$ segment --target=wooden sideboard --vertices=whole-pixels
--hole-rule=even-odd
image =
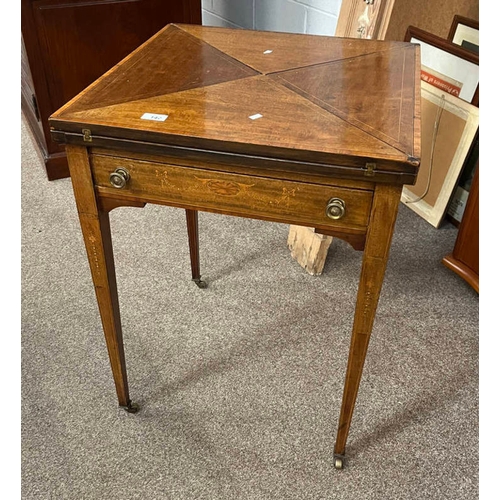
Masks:
[[[48,117],[54,112],[167,24],[173,22],[201,24],[201,0],[183,0],[178,2],[163,0],[21,0],[22,70],[21,93],[23,110],[44,161],[49,180],[67,177],[69,173],[64,147],[54,142],[50,137]]]
[[[452,253],[443,258],[443,264],[452,270],[465,280],[475,291],[479,293],[479,165],[478,165],[474,176],[466,206],[462,220],[460,224],[458,235]]]

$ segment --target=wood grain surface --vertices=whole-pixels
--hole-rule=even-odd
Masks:
[[[240,154],[286,158],[299,161],[323,162],[333,166],[354,166],[360,170],[371,162],[376,163],[374,176],[407,174],[403,182],[412,183],[419,169],[418,108],[416,69],[419,65],[419,47],[413,44],[402,42],[386,42],[284,34],[183,25],[168,25],[51,117],[54,140],[83,143],[82,129],[87,129],[106,146],[106,138],[131,140]],[[161,115],[157,120],[145,118],[145,114]]]
[[[471,285],[474,290],[479,293],[479,187],[479,166],[478,164],[472,183],[466,207],[461,221],[457,238],[452,253],[444,257],[442,262]]]
[[[86,148],[79,146],[66,146],[74,194],[94,285],[116,390],[120,406],[128,406],[130,402],[124,350],[115,271],[108,212],[99,209],[93,187],[92,176]]]
[[[350,233],[364,233],[368,224],[372,198],[371,191],[261,177],[208,170],[134,160],[118,157],[93,155],[91,159],[93,177],[100,196],[118,196],[139,201],[156,203],[234,215],[306,225],[319,228],[339,228]],[[330,198],[340,198],[346,203],[345,216],[338,220],[333,220],[326,215],[326,207]],[[130,175],[130,179],[125,187],[118,190],[110,184],[110,174],[118,168],[126,168]]]
[[[339,455],[345,455],[345,448],[367,352],[385,272],[402,188],[398,186],[378,185],[375,191],[371,214],[370,226],[368,230],[364,252],[360,278],[348,361],[347,366],[343,397],[334,452]]]

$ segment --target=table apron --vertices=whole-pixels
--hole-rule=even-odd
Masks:
[[[373,193],[372,191],[288,180],[225,172],[102,155],[91,155],[91,162],[93,179],[98,197],[106,197],[137,202],[152,203],[293,224],[300,224],[317,228],[334,229],[353,234],[364,234],[369,222]],[[326,208],[331,198],[337,198],[345,202],[345,213],[341,219],[333,219],[327,216]],[[126,168],[130,177],[124,188],[119,189],[112,187],[109,175],[119,168]]]

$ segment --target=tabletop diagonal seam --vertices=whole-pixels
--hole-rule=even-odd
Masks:
[[[390,139],[388,141],[372,133],[359,125],[346,118],[345,113],[319,98],[310,94],[304,90],[287,81],[282,78],[278,74],[274,74],[273,77],[278,77],[281,81],[274,81],[278,84],[294,92],[325,111],[337,117],[352,126],[368,134],[374,138],[382,142],[408,156],[408,152],[403,149],[403,145],[398,142],[400,141],[395,141],[399,146],[391,143],[390,136],[379,131],[378,133]],[[360,121],[356,120],[367,128],[375,130],[373,127]]]
[[[334,64],[352,60],[390,50],[396,50],[393,48],[387,48],[387,49],[370,52],[349,57],[325,61],[302,66],[276,71],[265,73],[264,72],[265,76],[272,76],[300,70],[304,69],[324,66],[330,64]]]
[[[221,82],[215,82],[211,84],[193,88],[181,89],[175,91],[157,95],[144,97],[124,102],[120,102],[99,107],[92,108],[88,108],[71,113],[64,117],[63,119],[81,118],[81,114],[90,111],[102,110],[116,106],[134,104],[151,99],[158,99],[164,96],[171,96],[191,91],[204,89],[224,84],[238,81],[264,77],[265,75],[258,74],[260,75],[250,75],[232,80],[229,80]]]
[[[335,59],[311,64],[307,64],[303,66],[297,66],[281,70],[266,72],[264,72],[256,68],[249,63],[241,60],[234,56],[231,56],[211,43],[201,37],[186,30],[180,25],[174,24],[174,26],[180,29],[184,32],[203,42],[231,58],[263,75],[272,75],[301,69],[329,64],[342,61],[346,61],[360,57],[371,55],[392,50],[398,50],[402,47],[379,47],[381,49],[345,58]],[[296,33],[285,33],[288,35],[301,35]],[[265,30],[266,33],[279,33]],[[226,28],[218,27],[221,29],[228,29]]]
[[[60,107],[54,115],[59,115],[67,109],[80,100],[80,94],[88,91],[93,89],[99,84],[102,79],[107,78],[115,71],[127,61],[133,57],[136,53],[143,49],[155,39],[160,36],[168,29],[169,25],[167,25],[156,33],[150,38],[141,44],[134,50],[127,55],[126,57],[110,68],[99,78],[93,82],[75,96],[69,100],[62,106]],[[92,108],[86,108],[89,109],[94,109]]]
[[[316,112],[335,118],[370,138],[381,143],[390,148],[391,151],[388,150],[384,153],[387,158],[396,161],[403,161],[407,158],[401,158],[402,152],[378,138],[371,135],[366,131],[354,125],[308,99],[304,96],[298,93],[276,81],[264,75],[257,75],[241,79],[251,80],[260,80],[271,87],[284,94],[292,95],[301,100],[300,102]],[[63,119],[75,122],[75,120],[81,120],[82,126],[85,124],[92,128],[92,119],[85,116],[85,111],[80,111],[66,117]],[[123,130],[129,129],[134,130],[122,124],[114,125]],[[211,86],[225,85],[230,84],[235,82],[222,82]],[[201,88],[182,91],[177,93],[189,92],[196,90],[200,91],[206,86]],[[96,127],[100,127],[104,125],[99,123],[99,118],[97,118],[97,122],[93,122]],[[183,138],[198,138],[193,134],[192,136],[186,136]],[[114,106],[120,106],[120,104],[116,104],[105,108],[111,108]],[[129,101],[127,104],[135,103],[137,101]],[[152,99],[162,98],[157,96]],[[108,112],[106,116],[111,115]],[[167,95],[173,95],[174,93]]]
[[[263,74],[254,69],[232,57],[203,40],[180,28],[176,25],[169,25],[160,32],[168,31],[169,26],[179,31],[184,35],[192,38],[197,43],[208,47],[215,52],[217,56],[243,72],[248,73],[244,78],[256,76]],[[149,95],[139,95],[138,98],[128,102],[145,99],[149,97],[156,97],[172,93],[178,92],[179,90],[172,92],[164,92],[159,94]],[[122,102],[113,102],[104,104],[104,106],[90,106],[79,110],[78,112],[87,110],[96,109],[113,105],[122,104]],[[114,83],[121,75],[116,75],[115,77],[106,82],[106,84],[100,91],[104,90]],[[138,57],[136,60],[129,63],[131,65],[126,69],[129,71],[142,61]],[[142,50],[149,48],[148,46],[155,36],[139,47]],[[118,67],[124,65],[122,61],[109,70],[111,78],[114,69],[118,69]],[[222,82],[214,82],[213,84],[207,85],[203,85],[191,88],[197,88],[207,87]],[[235,81],[242,78],[233,77],[223,81]],[[138,49],[130,54],[136,54]],[[97,80],[98,85],[101,79]],[[182,89],[182,91],[189,89]]]
[[[230,55],[223,51],[207,41],[182,28],[181,26],[174,24],[174,26],[181,30],[188,35],[205,44],[209,46],[224,56],[228,61],[232,63],[236,62],[247,67],[248,68],[259,73],[260,75],[264,74],[261,71],[242,61],[233,56]]]
[[[261,76],[263,73],[258,70],[230,55],[222,51],[213,45],[205,41],[193,36],[192,34],[185,32],[190,36],[197,39],[202,43],[208,46],[219,53],[219,56],[236,67],[240,67],[242,64],[246,68],[254,72],[258,72]],[[256,74],[251,76],[257,76]],[[227,80],[230,81],[232,80]]]
[[[128,57],[121,61],[110,69],[108,78],[106,78],[110,80],[106,84],[100,91],[101,91],[107,88],[115,82],[120,75],[116,75],[113,79],[110,78],[115,71],[125,63],[128,62],[140,51],[146,50],[157,39],[159,34],[169,31],[168,30],[170,26],[169,24],[154,36],[149,39],[143,44],[142,44],[130,54]],[[130,62],[131,66],[126,70],[129,71],[142,61],[136,57],[136,61]],[[98,106],[94,107],[86,107],[85,110],[95,109],[99,109],[101,107]],[[96,81],[97,85],[102,81],[102,77]],[[113,104],[119,104],[118,102]]]
[[[266,83],[271,83],[282,90],[288,90],[292,92],[296,95],[304,99],[304,100],[310,107],[322,110],[322,111],[343,121],[348,125],[357,129],[363,133],[368,135],[374,139],[380,141],[396,151],[408,156],[408,152],[401,149],[381,138],[373,135],[370,132],[332,111],[326,107],[324,107],[310,99],[310,97],[316,99],[327,106],[332,106],[327,103],[324,103],[322,100],[310,95],[305,92],[302,94],[302,90],[291,88],[284,84],[268,77],[264,75]],[[288,84],[289,82],[284,81]]]

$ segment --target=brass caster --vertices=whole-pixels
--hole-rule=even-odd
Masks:
[[[344,465],[344,457],[340,456],[334,456],[335,460],[334,465],[335,469],[339,470],[343,469]]]
[[[123,408],[126,412],[134,414],[138,412],[140,408],[138,404],[136,403],[129,402],[127,406],[121,406],[119,407]]]
[[[202,289],[203,289],[207,288],[208,284],[204,281],[200,279],[193,279],[193,280],[198,287]]]

